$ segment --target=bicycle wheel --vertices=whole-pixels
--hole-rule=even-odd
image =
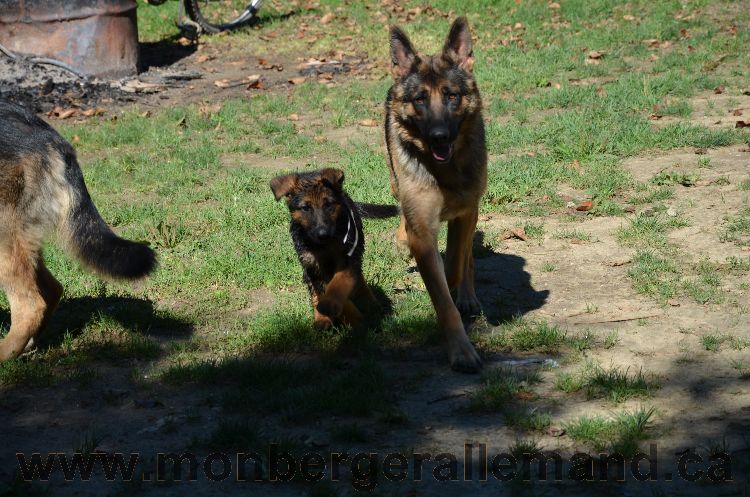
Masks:
[[[189,17],[198,24],[207,32],[214,33],[232,29],[248,23],[254,18],[263,0],[253,0],[248,3],[248,0],[184,0],[185,9]]]

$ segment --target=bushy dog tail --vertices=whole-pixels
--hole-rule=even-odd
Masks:
[[[157,262],[156,253],[145,244],[126,240],[116,235],[101,217],[92,200],[87,189],[74,152],[70,149],[63,152],[65,182],[69,188],[69,205],[61,214],[60,234],[69,251],[87,267],[99,275],[119,279],[138,279],[147,275],[155,269]]]
[[[399,205],[378,204],[374,204],[355,202],[356,205],[362,217],[376,219],[383,219],[397,216],[401,213]]]

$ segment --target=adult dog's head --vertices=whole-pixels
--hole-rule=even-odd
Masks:
[[[441,53],[430,56],[417,53],[408,37],[399,27],[393,26],[390,31],[390,44],[393,67],[392,71],[395,82],[392,92],[392,115],[400,128],[399,134],[402,139],[413,144],[428,158],[438,164],[449,163],[456,147],[460,145],[461,127],[480,115],[481,100],[472,71],[474,62],[470,30],[466,18],[460,17],[452,25]]]

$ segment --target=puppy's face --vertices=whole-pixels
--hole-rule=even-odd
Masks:
[[[336,169],[328,168],[317,172],[287,175],[274,178],[271,182],[271,188],[277,200],[285,198],[292,217],[292,222],[301,227],[309,241],[316,245],[324,245],[337,240],[339,220],[345,213],[342,188],[344,177],[343,171]]]

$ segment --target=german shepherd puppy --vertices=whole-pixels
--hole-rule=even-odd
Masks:
[[[5,291],[10,303],[11,325],[9,332],[0,342],[0,360],[7,360],[18,356],[51,317],[62,295],[63,288],[44,265],[41,250],[44,239],[54,230],[67,250],[95,273],[113,278],[136,279],[150,273],[156,265],[156,256],[148,246],[119,238],[101,218],[88,193],[74,150],[56,131],[26,108],[0,100],[0,287]]]
[[[487,176],[487,157],[481,99],[472,71],[473,63],[471,35],[466,18],[455,19],[441,53],[430,57],[417,53],[405,33],[395,25],[390,31],[390,43],[394,84],[389,91],[385,107],[385,135],[392,190],[400,202],[402,215],[396,240],[407,245],[415,259],[437,314],[437,320],[446,338],[452,369],[465,372],[478,372],[481,367],[481,360],[467,337],[462,318],[481,314],[481,307],[475,293],[472,246],[478,215],[478,204],[486,188]],[[441,221],[448,221],[448,235],[444,266],[438,250],[437,236]]]
[[[291,215],[290,232],[300,262],[303,268],[303,278],[309,289],[314,315],[314,328],[324,330],[339,324],[357,326],[363,315],[351,299],[360,298],[376,308],[378,304],[362,274],[362,260],[365,244],[360,211],[367,217],[388,217],[398,215],[397,207],[354,203],[343,189],[344,172],[338,169],[327,168],[319,171],[281,176],[272,179],[270,186],[277,201],[284,197]]]

